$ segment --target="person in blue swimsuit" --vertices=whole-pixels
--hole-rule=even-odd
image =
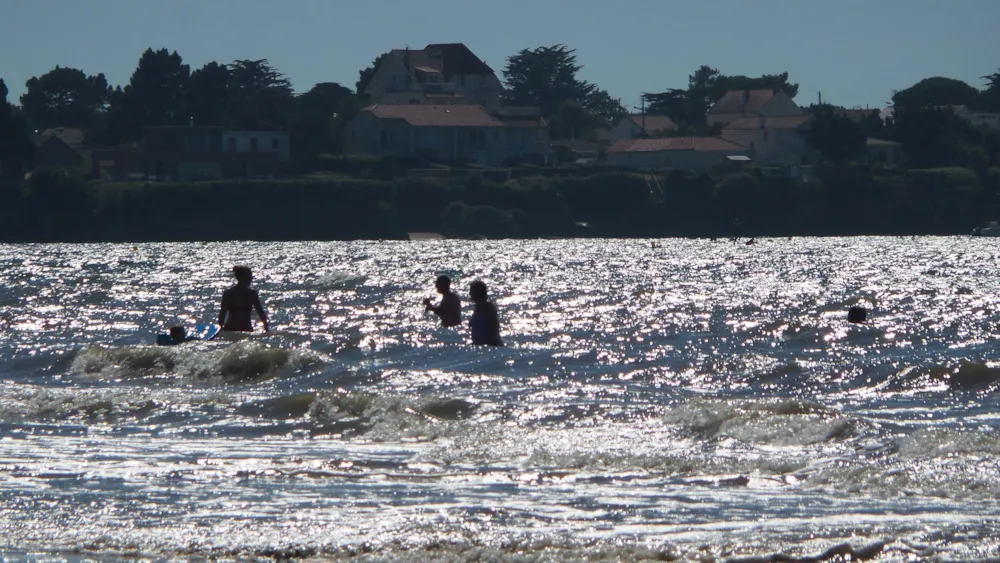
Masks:
[[[474,303],[474,310],[470,320],[470,326],[473,345],[503,346],[500,334],[500,326],[498,314],[495,304],[489,301],[486,283],[480,281],[475,281],[470,286],[470,297]]]
[[[238,283],[223,292],[218,321],[224,331],[253,332],[251,313],[256,310],[265,331],[269,330],[268,318],[263,308],[257,291],[250,287],[252,280],[252,273],[250,268],[246,266],[233,266],[233,274]]]

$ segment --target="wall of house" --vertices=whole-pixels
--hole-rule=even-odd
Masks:
[[[35,168],[79,169],[86,166],[87,162],[81,154],[57,138],[52,138],[36,149],[34,160]]]
[[[640,136],[641,130],[631,119],[623,118],[613,127],[610,129],[609,134],[611,143],[621,140],[632,139],[638,138]]]
[[[960,113],[959,116],[975,127],[983,127],[995,130],[1000,130],[1000,113]]]
[[[379,119],[367,112],[363,112],[345,127],[344,138],[344,148],[346,154],[412,156],[411,147],[410,129],[406,121],[394,119]]]
[[[290,158],[290,145],[288,133],[283,131],[223,131],[222,136],[222,151],[228,153],[279,153],[281,162],[288,162]],[[254,140],[258,146],[254,149]]]
[[[607,154],[608,162],[615,165],[637,169],[674,169],[700,173],[708,172],[714,167],[728,162],[727,156],[750,155],[749,151],[687,151],[657,151],[613,152]]]
[[[762,164],[780,166],[796,166],[805,164],[812,159],[812,151],[806,142],[804,133],[787,129],[756,129],[754,130],[723,130],[721,134],[722,138],[750,148],[755,162]]]
[[[372,103],[383,103],[382,98],[385,94],[407,91],[410,87],[410,75],[401,57],[393,55],[387,57],[377,68],[366,90]]]

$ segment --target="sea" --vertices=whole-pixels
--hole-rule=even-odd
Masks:
[[[578,561],[983,561],[1000,559],[1000,239],[965,237],[757,238],[756,244],[706,239],[479,240],[0,245],[0,562],[242,561],[247,560],[509,562]],[[271,321],[271,331],[156,347],[156,333],[213,320],[235,264],[249,265]],[[484,280],[500,312],[504,348],[471,346],[467,325],[446,330],[422,307],[440,273],[451,276],[463,302],[463,320],[470,316],[469,282]],[[866,322],[847,322],[850,307],[866,308]]]

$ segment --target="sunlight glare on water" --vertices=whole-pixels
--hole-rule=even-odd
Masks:
[[[110,561],[124,554],[157,558],[319,557],[400,560],[646,560],[791,556],[968,560],[998,556],[997,498],[1000,494],[1000,388],[998,247],[990,239],[944,238],[759,239],[754,247],[704,240],[614,240],[0,245],[0,555],[9,559]],[[272,332],[157,348],[154,335],[172,325],[214,321],[233,264],[249,264],[272,321]],[[468,283],[485,280],[503,318],[503,349],[470,347],[466,329],[441,329],[421,305],[439,273],[451,275],[469,316]],[[867,323],[849,324],[845,312],[855,304],[870,309]]]

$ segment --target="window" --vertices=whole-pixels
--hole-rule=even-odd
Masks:
[[[380,133],[381,149],[387,149],[389,145],[389,135],[388,131],[381,131]]]
[[[280,146],[280,142],[278,137],[272,137],[271,147],[273,151],[279,151]]]
[[[258,152],[259,150],[259,139],[255,137],[254,137],[250,139],[250,151],[254,153]]]
[[[230,137],[227,142],[228,146],[228,151],[231,152],[236,152],[237,150],[237,139],[234,137]]]

